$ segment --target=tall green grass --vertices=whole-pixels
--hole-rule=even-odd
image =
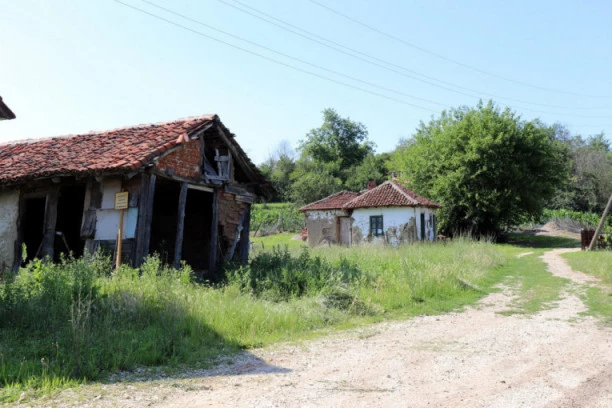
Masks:
[[[215,288],[193,282],[190,269],[184,266],[178,271],[161,264],[158,258],[152,256],[138,269],[123,266],[114,272],[109,259],[98,255],[77,259],[67,259],[56,265],[34,261],[20,271],[18,275],[0,285],[0,401],[13,401],[24,388],[45,390],[101,378],[115,370],[130,370],[138,366],[171,366],[179,364],[202,365],[241,349],[308,336],[326,327],[352,325],[364,320],[372,321],[390,316],[441,312],[467,304],[482,296],[492,282],[485,279],[492,270],[506,261],[507,255],[492,244],[467,240],[456,240],[449,244],[404,246],[397,248],[370,247],[320,249],[312,251],[278,249],[256,255],[247,266],[228,270],[228,282]]]

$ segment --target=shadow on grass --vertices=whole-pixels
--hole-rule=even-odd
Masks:
[[[518,233],[510,233],[506,234],[506,242],[509,244],[521,247],[532,248],[576,248],[580,247],[580,241],[574,238],[537,235],[537,230],[533,231]]]

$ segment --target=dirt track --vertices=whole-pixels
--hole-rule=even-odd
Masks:
[[[233,364],[221,366],[211,370],[190,373],[189,378],[144,383],[107,385],[96,391],[100,395],[64,392],[51,405],[64,405],[77,395],[78,406],[249,407],[612,407],[612,330],[598,326],[593,318],[580,316],[585,307],[577,295],[586,285],[595,284],[593,278],[570,269],[558,253],[566,250],[554,250],[543,256],[551,272],[574,282],[553,308],[531,316],[505,316],[497,312],[507,310],[512,297],[511,289],[488,296],[478,306],[463,313],[420,317],[405,321],[379,324],[330,336],[298,345],[276,346],[247,353],[235,359]]]

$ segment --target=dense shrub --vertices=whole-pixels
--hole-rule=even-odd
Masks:
[[[357,288],[365,277],[358,265],[343,258],[335,262],[328,261],[318,256],[312,256],[306,248],[295,258],[288,249],[277,246],[272,251],[261,253],[254,257],[249,265],[228,272],[228,280],[230,284],[237,284],[242,290],[246,290],[258,296],[262,296],[275,300],[288,300],[295,297],[320,294],[326,289],[336,288],[345,284]]]

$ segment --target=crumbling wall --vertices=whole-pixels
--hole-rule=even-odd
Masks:
[[[165,171],[170,170],[174,175],[192,178],[197,177],[201,172],[201,159],[200,140],[196,139],[188,142],[182,145],[170,153],[159,160],[156,165],[156,168],[161,171]]]
[[[435,236],[433,219],[434,211],[428,208],[414,207],[382,207],[378,208],[358,208],[353,211],[352,241],[354,245],[364,242],[368,242],[384,244],[397,245],[405,243],[410,243],[419,240],[434,240]],[[383,216],[383,226],[384,234],[381,236],[374,236],[370,235],[370,216]],[[421,238],[421,213],[425,213],[425,236]]]
[[[225,249],[232,244],[235,239],[237,231],[243,211],[247,208],[248,204],[244,202],[237,200],[235,194],[220,191],[218,201],[218,215],[219,225],[221,229],[222,236],[220,237],[223,241]]]
[[[19,211],[19,190],[7,190],[5,191],[0,191],[0,274],[5,271],[9,270],[13,266],[15,253],[15,243],[18,237],[17,222]]]
[[[305,214],[305,225],[308,231],[308,245],[312,247],[325,244],[333,244],[337,243],[337,224],[336,217],[340,216],[344,216],[344,212],[336,210],[320,210],[316,211],[307,211]]]

